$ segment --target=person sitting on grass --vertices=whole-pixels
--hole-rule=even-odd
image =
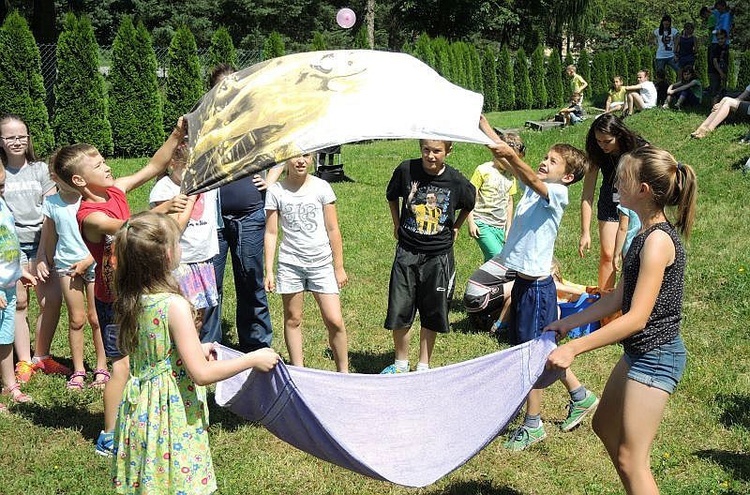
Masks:
[[[624,86],[624,88],[627,92],[627,104],[626,108],[623,112],[623,116],[631,115],[637,110],[643,110],[655,107],[657,102],[657,91],[654,83],[649,80],[649,71],[644,69],[637,73],[637,77],[638,83],[634,85]]]
[[[702,100],[703,88],[699,77],[695,72],[692,66],[687,66],[682,69],[681,80],[669,86],[666,99],[663,108],[668,109],[675,96],[677,101],[674,104],[674,109],[679,110],[684,106],[699,106]]]
[[[624,89],[622,76],[613,76],[611,89],[608,92],[608,96],[605,105],[605,113],[622,112],[626,105],[626,101],[627,91]]]
[[[742,93],[735,98],[727,97],[722,98],[720,102],[714,105],[710,114],[690,136],[696,139],[701,139],[705,137],[724,121],[731,112],[736,112],[736,115],[744,117],[750,116],[750,85],[748,85]]]
[[[566,107],[561,109],[555,119],[558,122],[560,117],[565,125],[573,125],[582,122],[584,118],[584,111],[581,102],[582,98],[581,93],[575,92],[571,96],[570,104]]]

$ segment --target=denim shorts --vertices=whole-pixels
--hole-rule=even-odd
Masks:
[[[117,345],[117,341],[119,330],[119,326],[115,324],[113,303],[107,303],[95,298],[95,307],[100,326],[105,352],[105,356],[109,358],[118,358],[123,356]]]
[[[34,261],[36,258],[39,245],[36,241],[31,243],[20,243],[21,255],[20,261],[23,267],[30,262]]]
[[[276,287],[276,292],[280,294],[293,294],[305,291],[327,294],[338,294],[339,290],[332,263],[317,267],[306,267],[282,263],[278,263]]]
[[[640,383],[663,390],[670,394],[674,392],[683,374],[686,364],[687,354],[683,339],[679,335],[669,342],[641,355],[625,354],[624,358],[629,365],[628,378]]]
[[[14,343],[15,329],[14,320],[15,322],[16,298],[16,287],[14,286],[2,289],[0,291],[5,299],[7,304],[6,308],[0,310],[0,345],[9,345]]]

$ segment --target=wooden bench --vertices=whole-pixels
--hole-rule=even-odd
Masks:
[[[525,127],[533,130],[542,131],[554,128],[563,127],[565,123],[554,121],[525,121]]]

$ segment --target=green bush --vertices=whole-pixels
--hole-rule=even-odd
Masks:
[[[110,116],[116,154],[128,156],[149,156],[164,142],[163,115],[162,103],[157,82],[157,63],[150,36],[141,22],[135,27],[130,16],[124,16],[113,43],[112,54],[112,65],[110,74],[111,90],[109,94]]]
[[[281,34],[275,31],[272,31],[265,40],[262,51],[262,56],[263,60],[267,60],[283,56],[286,54],[286,50],[284,40]],[[322,41],[322,36],[320,36],[320,41]],[[317,48],[321,50],[326,48]],[[322,46],[325,46],[324,41]],[[315,38],[313,42],[315,43]]]
[[[563,72],[561,60],[559,51],[553,50],[550,55],[547,63],[546,78],[545,82],[548,99],[548,107],[559,108],[565,103],[567,95],[565,95],[562,77]]]
[[[705,89],[709,86],[709,82],[707,62],[707,52],[708,48],[705,46],[699,46],[696,55],[695,65],[694,68],[701,80],[702,85]]]
[[[426,33],[422,33],[417,39],[415,43],[413,55],[429,66],[435,69],[436,67],[435,55],[430,37]]]
[[[577,64],[577,73],[591,86],[592,70],[592,63],[590,55],[588,51],[584,49],[580,52]],[[587,93],[591,94],[591,89],[589,88]]]
[[[563,62],[563,68],[567,67],[571,65],[575,65],[574,57],[573,56],[572,52],[569,50],[567,50]]]
[[[471,76],[470,73],[470,61],[466,56],[466,52],[464,49],[464,43],[460,42],[454,42],[449,45],[450,72],[451,76],[449,80],[455,84],[464,88],[470,89]]]
[[[179,117],[190,111],[204,93],[204,87],[201,75],[201,67],[195,39],[191,31],[186,26],[180,26],[172,38],[168,52],[167,71],[165,86],[164,117],[164,130],[167,135],[175,125]]]
[[[612,74],[612,78],[617,75],[621,75],[621,76],[626,78],[630,72],[628,55],[629,57],[629,51],[627,51],[623,48],[619,48],[613,53],[614,69]],[[611,83],[611,77],[610,80]]]
[[[739,65],[737,79],[738,87],[744,89],[750,82],[750,50],[746,50],[746,51],[739,53],[738,58]]]
[[[652,81],[655,78],[655,49],[650,48],[649,46],[641,47],[641,65],[636,73],[641,70],[648,70],[651,74]]]
[[[213,68],[220,64],[227,64],[233,67],[237,68],[237,52],[228,30],[224,27],[219,27],[212,36],[209,48],[205,66],[209,68],[208,73]],[[207,82],[206,87],[209,87]]]
[[[532,88],[529,73],[529,69],[528,60],[524,50],[521,47],[516,53],[514,64],[514,79],[516,92],[515,97],[516,109],[531,109],[533,104]]]
[[[54,137],[45,101],[47,96],[41,71],[41,62],[39,50],[27,22],[17,11],[12,11],[6,18],[0,30],[0,78],[0,114],[12,113],[19,116],[25,121],[33,140],[36,153],[40,156],[48,155],[54,148]]]
[[[449,80],[452,80],[450,46],[447,40],[442,37],[433,38],[432,40],[433,51],[435,55],[435,69],[440,75]]]
[[[739,69],[737,61],[737,51],[729,49],[727,77],[726,86],[727,90],[735,90],[737,86],[738,71]]]
[[[628,50],[628,73],[621,73],[625,85],[629,85],[637,83],[637,72],[641,69],[642,65],[641,58],[641,50],[637,48],[632,48]]]
[[[516,103],[513,60],[511,57],[508,47],[504,46],[499,52],[497,66],[498,92],[498,110],[512,110],[516,108]]]
[[[499,110],[498,93],[498,71],[496,59],[497,55],[495,48],[487,46],[482,53],[482,64],[483,86],[484,104],[483,106],[484,112],[493,112]]]
[[[532,95],[532,108],[546,108],[548,99],[545,81],[546,75],[545,65],[544,46],[539,44],[531,56],[531,64],[529,74],[529,78],[531,83]]]
[[[62,31],[56,44],[57,76],[54,90],[56,103],[53,120],[53,127],[58,146],[82,142],[95,146],[103,156],[111,156],[114,150],[111,124],[108,118],[108,110],[104,79],[99,70],[99,51],[90,21],[84,16],[79,20],[73,13],[68,13],[64,18]]]
[[[356,32],[353,42],[353,47],[357,49],[370,49],[372,48],[369,43],[369,40],[366,25],[363,24]]]
[[[599,51],[594,54],[592,62],[592,70],[590,83],[591,87],[591,98],[595,105],[600,106],[606,101],[606,96],[609,86],[609,62],[610,58],[605,51]]]
[[[327,44],[325,39],[322,33],[318,31],[314,31],[311,43],[311,49],[314,51],[327,50]]]
[[[472,69],[472,90],[476,92],[482,92],[484,84],[483,81],[483,75],[482,60],[476,47],[472,44],[466,44],[468,51]]]

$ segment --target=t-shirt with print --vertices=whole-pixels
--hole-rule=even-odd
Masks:
[[[565,185],[556,183],[546,183],[549,200],[542,197],[531,188],[527,187],[516,208],[513,224],[499,258],[501,264],[522,274],[531,277],[541,277],[550,275],[555,242],[564,211],[568,204],[568,190]]]
[[[180,238],[180,245],[182,253],[181,263],[196,263],[210,261],[219,251],[217,228],[217,190],[215,189],[200,194],[196,200],[186,227]],[[180,186],[174,183],[169,176],[165,176],[156,183],[150,192],[149,201],[152,208],[158,203],[169,200],[180,193]]]
[[[654,34],[657,40],[657,48],[655,58],[658,59],[665,59],[674,57],[674,44],[679,31],[673,27],[668,31],[661,33],[659,28],[654,30]]]
[[[277,210],[281,223],[282,239],[279,249],[278,262],[282,263],[307,267],[320,267],[332,262],[332,252],[324,218],[323,206],[336,202],[335,192],[327,182],[317,177],[309,175],[304,185],[295,191],[287,187],[283,181],[276,182],[266,191],[265,210]]]
[[[40,238],[43,219],[42,206],[44,195],[55,187],[55,183],[51,180],[47,164],[40,161],[24,165],[19,169],[6,166],[6,180],[4,198],[13,213],[19,243],[38,243]]]
[[[398,233],[400,247],[413,252],[434,255],[442,254],[451,251],[453,244],[453,225],[456,210],[472,211],[475,204],[475,188],[459,171],[446,164],[441,174],[433,176],[424,172],[421,159],[403,161],[394,171],[386,191],[387,201],[401,201],[400,222]],[[413,183],[416,183],[416,193],[410,195]]]
[[[108,304],[114,301],[112,288],[114,273],[113,260],[114,256],[112,243],[114,235],[104,234],[99,242],[91,242],[82,234],[85,243],[97,264],[95,271],[95,298]],[[103,203],[87,201],[82,201],[77,214],[77,220],[82,233],[83,222],[88,215],[95,212],[101,212],[112,218],[124,221],[130,219],[130,212],[125,193],[117,187],[111,186],[106,191],[110,198]]]
[[[20,247],[16,231],[13,215],[10,209],[4,200],[0,197],[0,288],[4,289],[14,287],[21,276],[20,251]]]
[[[55,248],[54,259],[55,269],[59,272],[66,272],[74,264],[89,256],[89,251],[83,240],[77,221],[77,214],[81,201],[80,197],[73,203],[68,203],[63,200],[58,193],[45,198],[42,208],[43,214],[54,222],[58,240]]]
[[[515,177],[507,171],[501,171],[491,162],[487,162],[478,166],[475,170],[470,181],[476,190],[476,203],[473,211],[474,219],[488,225],[498,228],[505,229],[507,222],[507,210],[510,197],[517,192]]]

